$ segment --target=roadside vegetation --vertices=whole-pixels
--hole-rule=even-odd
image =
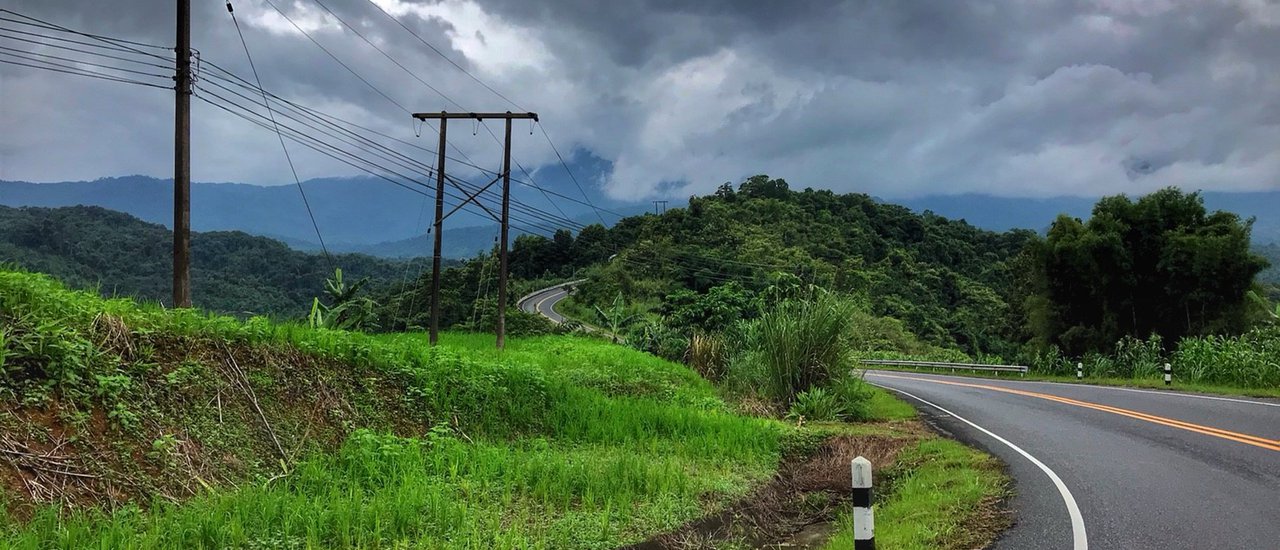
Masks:
[[[1280,387],[1280,292],[1266,258],[1255,253],[1274,254],[1275,246],[1253,247],[1249,222],[1227,212],[1207,212],[1199,195],[1168,188],[1134,200],[1121,196],[1102,198],[1088,221],[1060,217],[1044,237],[1028,232],[991,233],[927,213],[917,214],[858,195],[835,195],[821,190],[791,191],[783,180],[759,176],[690,201],[688,208],[629,219],[607,233],[622,248],[617,257],[579,272],[585,279],[562,310],[572,316],[607,308],[619,312],[619,331],[628,345],[674,360],[685,360],[694,337],[724,341],[734,350],[776,326],[769,320],[776,310],[798,307],[792,301],[821,290],[848,302],[850,352],[861,357],[1028,365],[1036,376],[1074,376],[1076,362],[1084,363],[1086,375],[1098,380],[1127,380],[1138,385],[1159,377],[1157,364],[1172,363],[1179,383],[1266,392]],[[826,388],[805,398],[820,410],[832,392]],[[779,400],[770,378],[760,373],[749,384],[761,384]],[[524,247],[550,246],[530,236]]]
[[[0,271],[0,325],[4,333],[0,457],[6,546],[24,548],[132,547],[136,548],[449,546],[490,547],[606,548],[638,541],[730,504],[775,473],[789,429],[782,423],[733,414],[709,383],[683,367],[610,344],[571,337],[515,339],[506,355],[497,357],[489,338],[451,335],[435,350],[420,335],[372,335],[253,320],[243,321],[185,310],[169,310],[69,291],[42,275]]]
[[[491,335],[446,332],[439,347],[429,347],[423,334],[371,334],[326,328],[320,323],[276,323],[260,317],[242,320],[189,310],[173,310],[66,289],[46,275],[0,270],[0,546],[16,548],[439,548],[611,548],[644,541],[691,540],[701,519],[723,514],[777,521],[737,524],[726,544],[782,538],[804,524],[835,518],[847,493],[847,461],[857,454],[873,455],[886,467],[927,436],[905,404],[855,379],[835,375],[845,365],[832,357],[820,374],[800,374],[789,391],[779,385],[757,398],[772,402],[749,413],[751,396],[729,393],[685,366],[601,340],[559,335],[513,338],[504,353],[493,349]],[[831,390],[840,413],[818,414],[783,407],[818,389]],[[799,305],[779,311],[777,322],[816,327],[828,313]],[[723,363],[730,352],[706,350],[708,361]],[[872,424],[840,424],[840,418],[877,420]],[[329,294],[351,290],[334,280]],[[771,328],[752,340],[763,347]]]

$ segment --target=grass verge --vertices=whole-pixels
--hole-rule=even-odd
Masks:
[[[877,498],[875,509],[877,547],[898,550],[966,549],[987,547],[1009,523],[1009,516],[999,508],[1001,500],[1005,497],[1009,481],[995,458],[958,443],[936,437],[929,437],[900,454],[893,467],[878,475]],[[847,510],[839,516],[837,533],[823,546],[827,550],[852,549],[852,516]]]

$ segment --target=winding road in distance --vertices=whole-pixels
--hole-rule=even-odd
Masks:
[[[865,380],[893,391],[917,407],[924,419],[939,429],[1000,457],[1016,483],[1011,503],[1016,523],[994,544],[996,549],[1101,549],[1140,550],[1207,549],[1280,550],[1280,400],[1212,396],[1179,392],[870,370]],[[552,306],[568,295],[562,284],[530,294],[519,302],[521,309],[563,322]]]
[[[517,303],[517,307],[526,312],[539,314],[558,324],[564,323],[565,318],[555,311],[554,305],[568,297],[568,288],[575,284],[583,281],[580,280],[563,283],[536,291],[520,299]]]

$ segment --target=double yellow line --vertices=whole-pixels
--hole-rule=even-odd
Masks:
[[[1161,425],[1198,433],[1274,451],[1280,452],[1280,440],[1271,439],[1182,421],[1136,411],[1089,402],[1048,394],[989,385],[949,381],[927,378],[881,374],[875,376],[982,389],[1042,399],[1110,413]]]

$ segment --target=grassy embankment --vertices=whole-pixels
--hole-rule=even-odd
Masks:
[[[420,335],[366,335],[177,311],[68,291],[42,275],[0,271],[0,546],[19,548],[334,548],[424,547],[483,548],[609,548],[641,541],[740,502],[775,476],[785,457],[826,432],[741,415],[707,382],[683,366],[598,341],[567,337],[513,339],[501,355],[486,336],[449,334],[432,350]],[[873,399],[875,415],[903,417],[905,405],[883,396]],[[941,533],[929,515],[903,518],[901,528]]]

